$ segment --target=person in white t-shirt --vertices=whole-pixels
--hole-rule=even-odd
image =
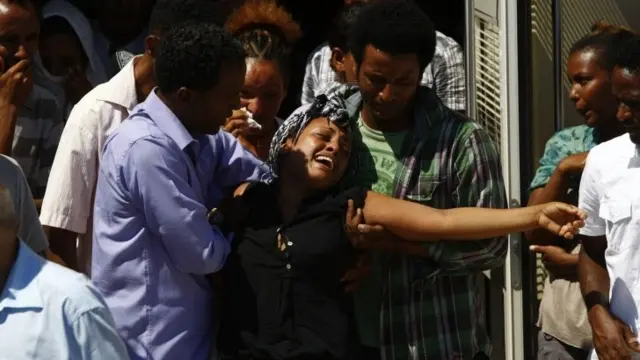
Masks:
[[[146,49],[144,54],[136,57],[108,82],[97,86],[78,102],[68,118],[49,178],[41,212],[40,219],[48,235],[52,251],[60,256],[71,268],[88,274],[90,267],[93,201],[101,153],[106,140],[111,134],[128,116],[135,106],[142,102],[156,85],[153,69],[154,61],[154,49],[158,39],[170,29],[186,21],[214,22],[218,20],[218,6],[213,2],[205,0],[158,0],[151,15],[150,24],[150,34],[146,40]],[[76,238],[78,238],[78,252],[76,252]]]
[[[640,344],[637,337],[640,329],[640,166],[640,36],[626,43],[616,63],[612,77],[613,92],[619,103],[617,117],[624,125],[627,133],[610,141],[601,144],[592,149],[587,158],[580,186],[579,206],[589,214],[582,232],[582,250],[579,258],[578,271],[581,288],[587,307],[589,320],[592,328],[594,348],[590,359],[612,360],[617,359],[640,359]]]

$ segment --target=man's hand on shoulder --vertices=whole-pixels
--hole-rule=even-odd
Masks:
[[[588,152],[580,153],[568,156],[559,162],[557,169],[563,174],[566,175],[573,175],[580,174],[584,169],[586,162]]]

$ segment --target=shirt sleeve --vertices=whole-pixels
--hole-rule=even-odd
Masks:
[[[221,179],[220,187],[227,188],[234,188],[238,185],[244,182],[255,181],[261,180],[262,176],[268,173],[269,167],[240,144],[235,137],[225,131],[221,131],[215,135],[219,138],[220,150],[220,157],[217,161],[221,165],[216,174],[216,178]]]
[[[115,324],[111,314],[107,308],[103,307],[90,310],[83,313],[71,324],[71,328],[74,338],[75,346],[69,347],[80,352],[79,356],[73,358],[80,360],[111,360],[116,359],[121,360],[125,360],[129,359],[127,348],[117,332]]]
[[[448,38],[438,39],[437,49],[431,64],[433,75],[433,87],[437,94],[446,106],[453,110],[462,111],[466,111],[466,75],[464,55],[461,46],[452,39]]]
[[[314,98],[314,90],[318,84],[317,83],[317,78],[315,75],[314,67],[315,53],[312,53],[309,57],[306,64],[305,71],[302,88],[300,101],[302,105],[308,104],[312,102]]]
[[[492,140],[487,132],[474,124],[469,123],[463,132],[470,131],[468,135],[462,135],[460,148],[455,155],[454,163],[458,185],[455,189],[453,195],[456,207],[507,208],[507,203],[501,166],[500,158]],[[489,239],[473,241],[441,241],[435,244],[428,244],[427,247],[430,258],[437,263],[440,270],[446,273],[464,273],[482,271],[502,266],[508,249],[507,237],[497,237]]]
[[[15,163],[16,182],[14,198],[14,204],[16,212],[20,219],[18,235],[21,240],[31,248],[34,252],[39,253],[47,249],[49,245],[39,220],[37,211],[29,185],[20,167]]]
[[[189,183],[189,160],[177,151],[168,148],[169,145],[156,138],[149,137],[137,141],[130,147],[121,163],[122,186],[129,189],[135,206],[139,207],[144,214],[147,225],[150,231],[161,240],[174,264],[185,273],[204,274],[216,272],[222,267],[229,252],[230,247],[228,242],[219,230],[209,224],[206,211],[201,194],[197,194]]]
[[[539,162],[539,166],[529,187],[529,193],[537,189],[545,186],[548,182],[560,161],[570,154],[567,153],[567,139],[563,140],[560,134],[556,133],[547,141],[543,155]]]
[[[585,222],[585,226],[581,230],[579,234],[593,237],[606,235],[606,221],[600,217],[600,210],[601,188],[599,179],[600,175],[598,171],[597,164],[594,158],[594,153],[592,150],[587,157],[585,168],[583,172],[579,189],[579,203],[578,207],[586,212],[588,216]]]
[[[98,124],[97,114],[90,112],[77,112],[78,107],[75,107],[70,116],[68,123],[63,132],[59,147],[56,153],[43,201],[40,218],[43,225],[63,229],[84,235],[87,231],[89,215],[91,211],[93,193],[97,179],[98,163],[98,142],[95,136],[97,132],[87,128],[87,124]],[[80,120],[73,117],[80,117]]]

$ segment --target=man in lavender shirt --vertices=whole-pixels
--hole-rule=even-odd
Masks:
[[[228,134],[217,131],[234,109],[239,107],[239,95],[244,82],[245,66],[243,49],[239,43],[221,29],[209,24],[193,24],[174,29],[159,42],[155,67],[158,86],[131,114],[106,142],[99,173],[95,203],[92,273],[95,284],[104,295],[132,359],[170,359],[199,360],[207,358],[213,339],[212,289],[204,276],[219,270],[223,265],[231,245],[221,231],[208,223],[206,206],[208,193],[220,196],[241,182],[259,177],[260,162],[245,150]]]

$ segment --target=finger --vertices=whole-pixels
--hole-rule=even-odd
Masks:
[[[21,84],[26,80],[26,78],[23,73],[14,73],[11,77],[9,81],[9,83],[14,85]]]
[[[635,352],[640,352],[640,344],[638,341],[638,339],[629,326],[624,326],[623,329],[623,333],[624,341],[629,348],[631,350]]]
[[[246,120],[244,119],[239,119],[235,118],[237,119],[231,119],[226,122],[225,126],[235,128],[244,128],[248,127],[248,124]]]
[[[22,73],[26,71],[29,67],[30,63],[28,59],[22,59],[10,68],[6,72],[9,76],[13,76],[13,74]]]
[[[359,224],[361,225],[358,225],[358,231],[363,234],[367,234],[384,233],[386,232],[386,230],[383,226],[379,225],[378,225]]]
[[[559,233],[560,236],[565,238],[566,239],[572,239],[574,234],[578,231],[572,226],[573,225],[567,224],[563,226],[562,227]]]
[[[240,138],[242,138],[243,132],[241,129],[236,129],[229,132],[233,135],[232,136],[239,139]]]
[[[347,222],[350,223],[352,223],[351,222],[355,216],[354,209],[354,201],[351,199],[349,199],[347,205]]]
[[[567,204],[565,203],[561,203],[561,202],[556,204],[557,209],[570,214],[577,214],[579,210],[578,208],[572,205]]]
[[[585,210],[579,209],[578,215],[580,219],[584,221],[585,220],[588,218],[588,214],[584,211]]]
[[[245,133],[248,128],[248,124],[241,122],[243,121],[233,121],[229,123],[227,123],[224,127],[225,131],[233,133],[234,131],[238,131],[243,134]]]
[[[639,339],[635,337],[631,339],[629,339],[627,343],[629,347],[633,352],[640,353],[640,341],[638,340]]]
[[[359,207],[356,211],[356,215],[354,221],[355,224],[359,226],[363,221],[363,216],[362,211]]]
[[[572,224],[575,229],[576,227],[576,230],[580,230],[579,229],[584,227],[585,224],[584,220],[577,220],[572,223]]]
[[[548,251],[548,247],[546,246],[535,245],[531,245],[529,248],[531,252],[545,255]]]
[[[541,227],[555,234],[558,234],[561,229],[561,226],[552,219],[547,216],[543,216],[539,224]]]
[[[233,110],[232,115],[227,119],[231,120],[235,119],[244,120],[244,121],[248,120],[248,115],[245,111],[241,110]]]

